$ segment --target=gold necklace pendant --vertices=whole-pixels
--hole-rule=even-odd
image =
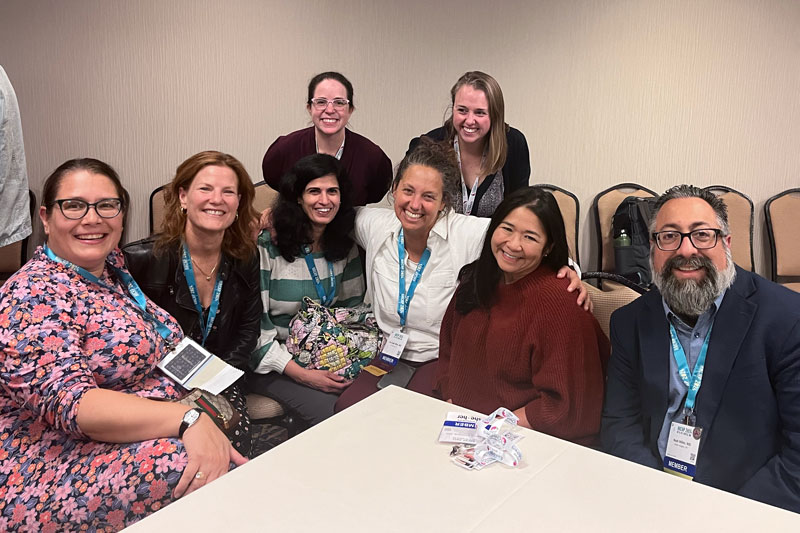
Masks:
[[[206,273],[197,263],[192,257],[192,262],[195,266],[201,273],[205,277],[206,281],[211,281],[211,277],[212,277],[219,263],[219,261],[217,262],[211,270],[210,273]]]

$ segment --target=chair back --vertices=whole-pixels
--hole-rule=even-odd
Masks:
[[[633,301],[641,295],[639,293],[625,286],[618,286],[612,290],[601,290],[585,282],[583,282],[593,303],[593,308],[592,312],[606,336],[610,338],[610,318],[614,311],[623,306]]]
[[[598,261],[597,270],[604,272],[613,272],[615,267],[613,241],[614,237],[613,233],[612,220],[617,208],[627,196],[646,197],[656,197],[656,192],[635,183],[621,183],[605,190],[596,195],[593,202],[593,211],[595,219],[598,243]]]
[[[260,214],[265,209],[272,206],[273,201],[280,194],[263,181],[255,184],[255,195],[253,203],[254,209]]]
[[[160,229],[165,213],[165,200],[166,184],[155,189],[151,194],[149,200],[149,231],[151,235]]]
[[[745,194],[723,185],[713,185],[704,188],[704,190],[710,191],[722,199],[727,206],[729,226],[732,235],[731,244],[731,252],[734,263],[746,270],[754,271],[753,241],[754,207],[752,200]]]
[[[564,223],[570,256],[575,262],[579,264],[579,252],[578,245],[579,225],[580,207],[578,198],[572,193],[564,189],[554,185],[548,184],[538,184],[534,187],[540,187],[552,193],[556,200],[562,215]]]
[[[797,245],[797,232],[800,225],[800,188],[794,188],[782,192],[768,199],[765,204],[765,217],[770,247],[772,280],[800,292],[800,249]]]
[[[585,272],[582,276],[582,280],[593,303],[593,313],[606,336],[610,338],[610,318],[614,311],[638,298],[642,294],[649,291],[622,276],[613,273],[595,272]],[[601,279],[607,282],[601,285],[607,290],[600,289],[586,282],[591,279],[598,279],[598,286]]]
[[[18,270],[27,260],[27,251],[30,236],[10,244],[0,247],[0,285]],[[29,190],[29,208],[31,220],[33,220],[36,207],[36,197],[34,193]]]

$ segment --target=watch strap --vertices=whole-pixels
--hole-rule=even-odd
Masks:
[[[185,413],[180,425],[179,429],[179,433],[178,437],[182,438],[186,430],[197,422],[202,412],[199,408],[192,408]],[[192,420],[187,422],[187,416],[189,412],[194,412],[198,415]]]

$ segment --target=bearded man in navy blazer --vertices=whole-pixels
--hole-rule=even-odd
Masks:
[[[674,467],[681,423],[697,441],[693,459],[694,481],[800,513],[800,295],[734,265],[730,250],[730,235],[725,204],[712,193],[687,184],[671,188],[659,198],[651,225],[651,268],[656,288],[612,314],[610,329],[612,347],[601,432],[602,445],[606,452],[659,470]],[[665,461],[668,443],[672,453]]]

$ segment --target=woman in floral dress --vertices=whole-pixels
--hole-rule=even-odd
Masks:
[[[156,364],[183,335],[175,320],[143,296],[125,267],[118,247],[128,196],[112,167],[95,159],[82,159],[65,162],[45,182],[40,214],[49,240],[35,252],[33,258],[0,289],[0,530],[53,531],[116,531],[227,472],[230,463],[241,464],[245,461],[207,415],[202,414],[192,422],[185,405],[164,401],[178,398],[185,392],[156,368]]]

